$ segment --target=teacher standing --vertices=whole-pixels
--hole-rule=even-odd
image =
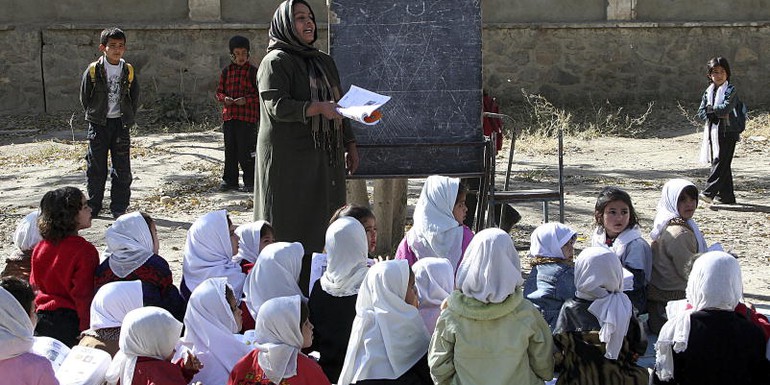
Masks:
[[[269,31],[268,52],[258,68],[258,82],[261,116],[256,155],[255,218],[269,221],[274,227],[277,240],[301,242],[307,254],[323,251],[327,223],[334,211],[345,203],[345,172],[353,173],[358,165],[358,156],[354,137],[349,121],[344,121],[336,110],[341,95],[338,70],[332,58],[312,45],[317,39],[315,14],[304,0],[287,0],[280,4],[274,14]]]

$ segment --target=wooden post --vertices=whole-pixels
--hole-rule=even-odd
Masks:
[[[346,202],[349,204],[353,204],[367,207],[371,207],[369,200],[366,183],[366,180],[362,179],[352,179],[346,181]]]
[[[379,179],[374,182],[373,205],[373,210],[377,219],[378,237],[377,248],[375,252],[378,255],[382,255],[393,257],[396,248],[404,235],[404,230],[406,213],[407,191],[407,179]]]

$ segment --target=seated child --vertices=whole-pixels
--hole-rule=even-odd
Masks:
[[[337,385],[395,384],[432,385],[426,361],[426,357],[429,341],[426,329],[417,309],[417,298],[414,286],[414,275],[411,271],[407,262],[402,260],[390,260],[377,263],[370,268],[360,289],[356,305],[356,313],[344,363]]]
[[[158,255],[159,243],[155,221],[147,214],[140,212],[133,212],[128,214],[121,215],[105,232],[105,238],[107,246],[104,256],[105,258],[96,270],[95,287],[97,291],[104,285],[110,282],[140,280],[146,284],[144,295],[146,305],[158,306],[167,310],[179,320],[184,317],[185,302],[178,290],[173,284],[173,277],[168,263],[165,259]]]
[[[0,275],[0,277],[6,277],[15,276],[25,280],[29,280],[32,251],[37,244],[42,240],[38,227],[37,222],[40,212],[36,210],[22,218],[17,224],[13,240],[15,249],[6,259],[6,266]]]
[[[326,234],[327,267],[320,279],[316,281],[308,302],[310,312],[309,319],[314,326],[312,350],[320,352],[319,364],[330,381],[337,382],[344,361],[356,310],[356,304],[359,289],[367,273],[367,240],[364,228],[357,219],[350,217],[341,217],[329,225]]]
[[[149,306],[132,310],[125,316],[119,343],[120,349],[114,358],[107,373],[106,379],[108,385],[144,385],[148,384],[157,385],[183,385],[188,384],[201,367],[200,361],[192,354],[188,353],[183,360],[172,364],[171,359],[174,354],[174,348],[182,331],[183,324],[178,321],[168,312],[161,308]]]
[[[615,253],[605,247],[588,247],[579,254],[575,266],[575,283],[577,290],[573,298],[564,303],[554,331],[554,341],[557,352],[556,368],[560,372],[557,384],[631,384],[643,385],[648,383],[649,378],[647,370],[635,364],[639,355],[644,354],[647,344],[641,324],[634,315],[633,307],[629,298],[623,291],[623,268]]]
[[[732,255],[719,251],[703,253],[693,264],[686,289],[687,309],[675,315],[662,326],[656,345],[656,368],[653,383],[664,384],[770,384],[770,363],[765,357],[764,335],[758,326],[734,311],[743,295],[742,273],[738,262]]]
[[[36,355],[30,352],[34,342],[33,333],[37,319],[34,309],[33,302],[35,295],[29,283],[17,277],[8,277],[0,280],[0,377],[4,384],[23,385],[58,385],[51,363],[47,358]]]
[[[294,295],[302,295],[298,282],[304,253],[304,249],[300,243],[276,242],[265,247],[247,277],[244,289],[245,301],[249,311],[255,321],[260,307],[263,303],[271,298]]]
[[[545,223],[534,230],[531,236],[530,256],[533,259],[531,263],[532,269],[524,285],[524,296],[538,308],[552,331],[554,327],[563,303],[574,296],[575,291],[574,276],[574,243],[578,234],[572,229],[560,223]]]
[[[490,228],[479,232],[473,239],[457,272],[456,289],[448,298],[446,308],[439,316],[430,346],[429,359],[431,377],[436,384],[540,384],[553,378],[553,345],[549,328],[535,307],[523,297],[521,286],[524,282],[521,274],[520,259],[509,234],[498,228]]]
[[[185,353],[191,351],[202,362],[202,368],[194,377],[194,381],[199,381],[204,384],[225,384],[231,371],[236,363],[251,350],[248,346],[244,344],[233,335],[241,329],[241,311],[236,304],[236,298],[231,288],[224,277],[206,279],[194,290],[190,298],[184,319],[185,331],[178,348],[177,357],[183,357]]]
[[[229,376],[228,385],[255,385],[268,383],[286,385],[331,385],[320,366],[312,359],[302,353],[301,349],[309,347],[313,340],[313,325],[308,319],[309,309],[298,294],[294,296],[273,298],[264,303],[256,321],[256,334],[258,338],[255,349],[238,361]]]
[[[600,193],[596,201],[594,215],[597,226],[592,238],[591,246],[605,246],[611,248],[619,258],[624,268],[633,274],[633,290],[626,292],[636,309],[640,313],[646,313],[647,285],[651,277],[652,269],[652,251],[647,241],[642,238],[638,217],[628,193],[618,187],[605,187]]]
[[[121,327],[123,320],[127,313],[144,305],[143,298],[142,281],[112,282],[104,285],[97,291],[91,304],[90,317],[90,328],[82,333],[80,341],[78,345],[103,350],[114,357],[119,349],[119,339]]]
[[[451,294],[454,289],[455,281],[455,275],[452,267],[448,260],[441,258],[428,257],[418,260],[412,267],[415,277],[415,282],[419,303],[419,311],[428,331],[429,335],[432,335],[439,315],[440,315],[442,302]]]
[[[244,225],[238,226],[235,232],[239,239],[238,253],[233,256],[232,260],[240,265],[244,274],[248,274],[256,261],[262,249],[269,244],[275,242],[275,237],[274,230],[269,222],[262,220],[258,220]]]
[[[237,254],[239,241],[238,237],[235,233],[235,228],[225,210],[219,210],[203,215],[193,223],[188,231],[184,251],[182,280],[180,286],[180,290],[183,297],[188,298],[198,285],[206,279],[214,277],[226,277],[237,299],[241,298],[246,277],[238,263],[232,261],[233,256]]]
[[[80,332],[89,328],[89,318],[90,304],[94,294],[94,272],[99,263],[99,253],[91,243],[78,235],[78,231],[91,227],[91,209],[88,205],[86,197],[80,190],[74,187],[63,187],[46,193],[41,200],[38,226],[43,240],[34,248],[31,264],[30,282],[38,291],[35,301],[38,319],[35,335],[52,337],[70,347],[76,345]]]
[[[419,258],[430,257],[439,257],[448,259],[456,271],[473,234],[467,226],[462,225],[467,213],[465,202],[468,188],[460,184],[460,179],[434,175],[427,178],[415,207],[413,218],[413,225],[399,245],[396,252],[395,259],[406,259],[411,267]]]

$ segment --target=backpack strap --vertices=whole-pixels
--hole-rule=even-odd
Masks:
[[[95,62],[90,63],[88,68],[89,76],[91,83],[94,84],[96,80],[96,67],[99,60],[93,61]]]
[[[125,64],[128,70],[128,85],[130,89],[130,87],[134,79],[134,67],[129,63],[125,62],[124,64]]]

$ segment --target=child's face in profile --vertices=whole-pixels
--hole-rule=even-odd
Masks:
[[[677,205],[677,209],[682,219],[687,220],[691,219],[693,216],[698,203],[697,199],[694,199],[682,191],[678,199]]]
[[[259,253],[266,246],[275,242],[273,233],[268,231],[265,235],[260,237],[259,249]]]
[[[628,205],[624,202],[620,200],[616,200],[608,203],[605,207],[602,216],[602,223],[607,236],[611,238],[615,238],[628,227],[630,220],[630,210]]]
[[[234,48],[232,54],[232,61],[236,64],[240,66],[245,65],[249,58],[249,53],[248,49],[244,48]]]
[[[576,240],[576,236],[573,236],[567,243],[562,246],[561,250],[566,260],[571,261],[573,260],[574,256],[574,244]]]
[[[229,228],[230,237],[232,249],[232,255],[236,255],[238,253],[239,247],[239,238],[237,234],[235,232],[236,226],[234,225],[230,225]]]
[[[716,66],[711,69],[709,73],[709,77],[711,80],[717,87],[722,85],[727,79],[727,74],[724,68],[720,66]]]
[[[157,233],[157,228],[155,222],[151,222],[151,223],[149,227],[152,239],[153,239],[153,252],[154,254],[158,254],[159,250],[159,239]]]
[[[125,40],[121,39],[108,38],[107,44],[105,45],[100,44],[99,49],[102,53],[103,52],[106,58],[109,63],[115,65],[119,64],[120,60],[125,53],[126,47]]]
[[[226,293],[226,299],[228,303],[233,314],[234,319],[235,319],[238,331],[242,330],[242,310],[238,307],[237,302],[232,292],[228,291]]]
[[[366,218],[361,222],[364,227],[367,236],[368,246],[369,253],[373,253],[376,249],[377,237],[377,231],[376,222],[375,218],[370,217]]]
[[[301,330],[303,338],[303,348],[311,347],[313,340],[313,330],[314,328],[311,322],[307,318],[302,325]]]
[[[410,269],[410,274],[409,278],[408,285],[405,297],[405,302],[415,307],[415,308],[419,308],[419,301],[415,284],[415,277],[414,273]]]
[[[92,222],[91,215],[92,211],[89,205],[88,206],[88,201],[85,195],[82,195],[81,202],[82,207],[81,208],[76,215],[77,229],[78,230],[86,229],[91,227],[91,220]]]
[[[461,193],[458,197],[453,209],[453,215],[456,221],[461,224],[464,222],[468,209],[466,205],[466,193]]]

